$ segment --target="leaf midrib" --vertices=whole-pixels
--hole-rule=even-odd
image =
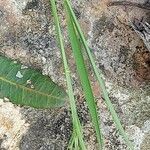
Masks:
[[[33,90],[35,89],[28,88],[24,86],[11,81],[3,77],[0,77],[0,81],[1,80],[10,84],[14,86],[19,87],[22,89],[26,90],[30,92],[32,92],[36,94],[42,95],[46,97],[52,97],[50,98],[60,99],[60,97],[53,96],[48,94],[43,93],[39,91]],[[51,95],[53,92],[52,90]],[[54,89],[55,89],[55,88],[54,87]]]

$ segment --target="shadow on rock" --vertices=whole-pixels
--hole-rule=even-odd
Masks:
[[[47,111],[49,110],[43,111],[36,111],[32,109],[32,111],[29,107],[28,111],[24,111],[23,109],[23,114],[25,114],[26,118],[26,119],[28,122],[32,122],[29,129],[25,135],[24,134],[20,142],[19,147],[20,150],[62,150],[66,149],[67,144],[69,139],[71,135],[72,128],[72,124],[70,122],[69,112],[65,109],[64,108],[61,112]]]

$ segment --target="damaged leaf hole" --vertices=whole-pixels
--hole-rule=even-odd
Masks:
[[[148,51],[136,51],[133,55],[133,60],[134,64],[133,65],[133,69],[135,70],[137,78],[144,81],[150,80],[150,52]]]

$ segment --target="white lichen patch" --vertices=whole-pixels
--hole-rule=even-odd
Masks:
[[[16,75],[17,78],[23,78],[23,76],[19,70]]]
[[[144,109],[142,103],[146,102],[148,106],[150,98],[150,96],[139,90],[135,89],[130,89],[130,90],[123,87],[121,87],[118,85],[113,84],[109,81],[108,81],[104,83],[106,83],[107,90],[108,88],[110,98],[115,107],[116,111],[120,106],[120,112],[124,113],[123,114],[121,117],[121,119],[126,125],[128,124],[126,131],[127,132],[130,139],[131,140],[133,141],[134,148],[135,150],[139,150],[142,148],[140,148],[144,140],[144,138],[149,131],[150,133],[150,120],[146,120],[143,124],[142,119],[140,124],[143,125],[140,127],[132,121],[135,119],[136,119],[136,115],[141,114],[139,115],[141,118],[142,113],[142,109]],[[139,93],[141,93],[140,95],[139,97]],[[133,110],[134,108],[134,112],[132,112]]]
[[[26,84],[27,82],[27,84],[31,84],[31,80],[27,80]]]
[[[29,86],[32,88],[30,89],[34,89],[35,88],[34,85]]]
[[[28,67],[29,66],[21,65],[21,69],[24,70],[22,69],[27,69]]]
[[[26,132],[29,127],[29,124],[25,123],[25,121],[20,113],[20,108],[15,106],[12,103],[8,102],[4,102],[1,98],[0,100],[0,138],[2,141],[1,146],[0,144],[0,149],[4,148],[5,149],[14,150],[18,150],[17,145],[20,138],[21,140],[22,135]]]
[[[140,150],[141,145],[144,139],[144,137],[146,134],[147,133],[150,131],[150,120],[147,120],[142,127],[143,128],[140,128],[134,125],[130,126],[127,131],[129,132],[131,136],[130,137],[133,141],[134,145],[134,149],[136,150]]]

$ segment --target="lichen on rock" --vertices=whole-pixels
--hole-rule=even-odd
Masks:
[[[133,7],[117,6],[108,6],[109,0],[81,0],[72,0],[73,8],[88,42],[90,48],[94,56],[97,67],[102,71],[111,100],[114,105],[124,127],[135,146],[135,150],[143,150],[148,147],[149,136],[149,128],[148,124],[150,116],[150,86],[148,78],[149,72],[149,65],[145,69],[146,60],[150,59],[145,55],[147,50],[143,42],[133,29],[130,23],[134,18],[140,19],[144,16],[148,20],[149,11]],[[33,66],[42,70],[43,74],[47,74],[56,82],[66,87],[64,72],[60,51],[57,44],[53,20],[50,7],[49,0],[1,0],[0,5],[0,52],[11,58],[20,60],[24,65]],[[66,149],[72,130],[72,126],[70,116],[70,111],[68,107],[55,110],[38,110],[21,106],[16,106],[1,99],[0,104],[0,148],[11,150],[33,150]],[[76,72],[76,68],[70,47],[68,41],[62,2],[63,1],[59,0],[58,5],[59,14],[62,20],[62,31],[64,35],[68,60],[71,67],[76,96],[78,100],[78,110],[80,118],[85,130],[85,137],[88,149],[96,149],[95,137],[88,114],[88,110],[81,92],[79,80]],[[105,139],[105,150],[126,150],[127,147],[116,129],[105,103],[101,97],[97,87],[97,83],[93,77],[94,76],[89,65],[88,65],[89,73],[93,89],[101,117],[102,123],[102,128]],[[142,2],[139,0],[133,0],[136,2]],[[85,54],[86,63],[88,59]],[[138,142],[136,137],[139,137]]]

